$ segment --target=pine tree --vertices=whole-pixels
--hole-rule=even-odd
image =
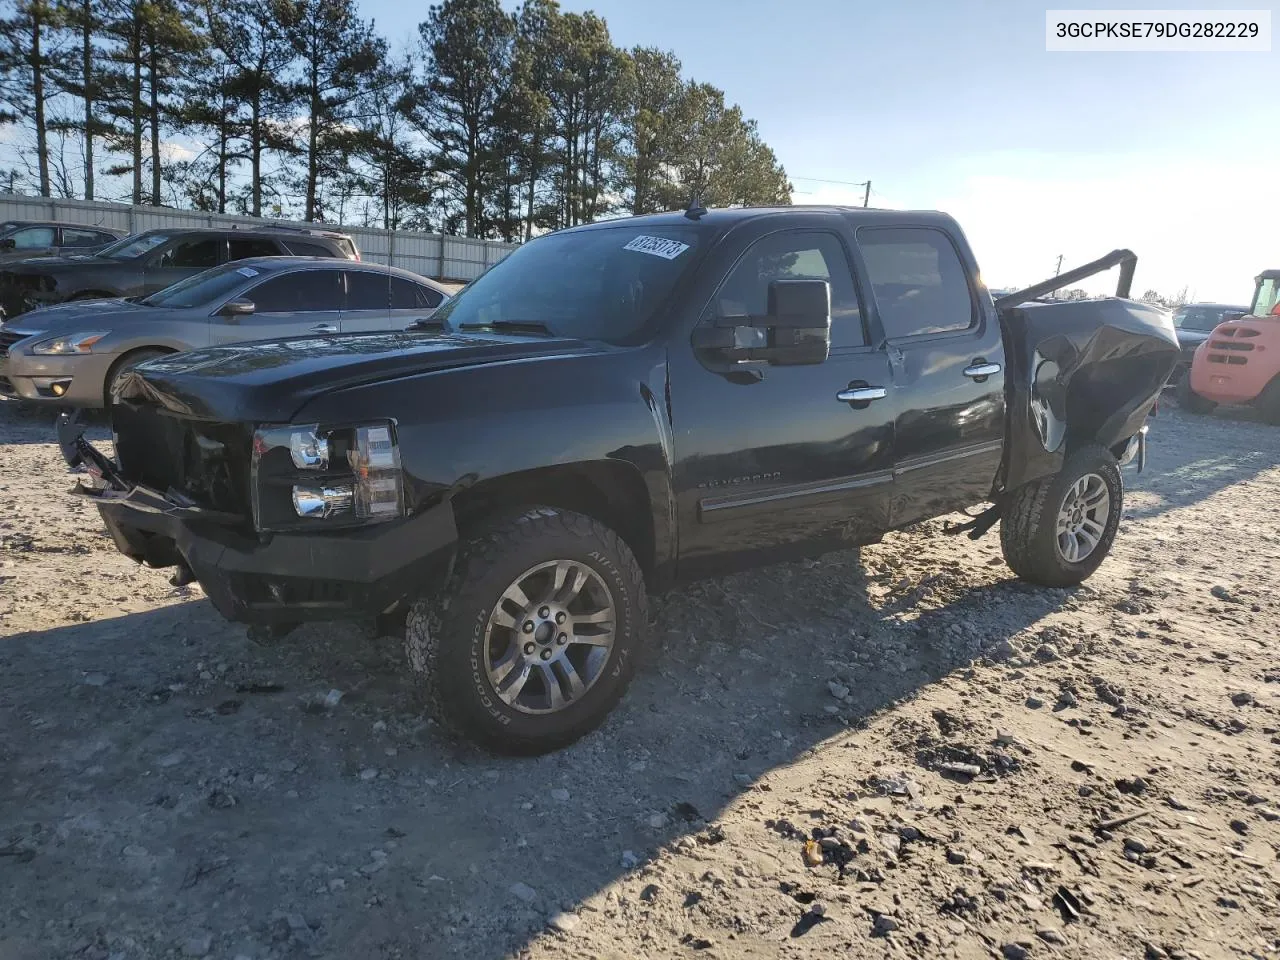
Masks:
[[[283,121],[288,100],[284,79],[297,54],[283,25],[279,0],[270,0],[265,5],[257,0],[206,0],[205,10],[211,46],[227,71],[220,94],[234,110],[228,136],[241,141],[238,151],[229,151],[232,159],[248,159],[249,179],[245,209],[251,216],[262,216],[266,179],[264,161],[269,152],[289,147],[289,141]]]
[[[48,105],[51,97],[50,78],[60,55],[56,34],[59,23],[59,13],[49,0],[16,0],[12,16],[0,20],[0,64],[9,80],[5,92],[9,102],[7,112],[11,118],[28,118],[33,128],[40,195],[47,197],[51,195],[48,140],[49,128]]]
[[[297,74],[288,88],[291,95],[306,105],[305,141],[299,147],[307,165],[303,184],[306,222],[325,218],[322,189],[325,182],[335,180],[344,173],[352,142],[350,125],[356,104],[380,79],[380,70],[386,60],[386,42],[375,34],[373,23],[360,19],[353,0],[283,0],[281,7],[284,28],[297,59]]]
[[[430,7],[427,20],[419,26],[421,45],[429,60],[425,89],[426,102],[418,113],[419,126],[436,148],[435,165],[461,209],[460,217],[466,236],[485,237],[491,231],[484,200],[502,165],[498,140],[499,114],[510,75],[515,35],[515,19],[504,12],[498,0],[447,0],[441,5]]]

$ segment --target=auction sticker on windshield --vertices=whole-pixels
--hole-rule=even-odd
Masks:
[[[641,235],[636,237],[626,244],[623,249],[648,254],[672,261],[688,249],[690,245],[670,239],[652,236]]]

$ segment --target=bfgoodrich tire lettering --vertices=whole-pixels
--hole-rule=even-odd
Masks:
[[[647,619],[647,602],[642,573],[629,547],[612,531],[592,518],[571,512],[539,508],[515,517],[495,521],[463,542],[449,586],[437,597],[417,602],[406,623],[406,659],[419,684],[428,713],[447,729],[503,753],[538,754],[566,746],[599,725],[621,698],[634,672]],[[612,638],[607,657],[582,692],[558,708],[532,713],[528,704],[505,702],[492,666],[495,638],[490,621],[513,618],[510,603],[504,608],[504,596],[530,572],[545,569],[552,578],[561,565],[590,571],[607,594],[612,605]],[[541,637],[541,626],[528,637],[537,652],[533,637]],[[557,653],[554,639],[545,653]],[[547,622],[554,623],[554,611],[548,610]]]
[[[1002,551],[1009,566],[1021,579],[1044,586],[1061,587],[1077,585],[1094,573],[1106,557],[1114,541],[1123,508],[1123,491],[1120,473],[1115,457],[1104,447],[1092,445],[1078,450],[1068,456],[1059,474],[1025,485],[1012,493],[1002,512],[1000,536]],[[1077,526],[1088,519],[1091,508],[1099,518],[1105,502],[1106,515],[1091,535],[1093,541],[1078,559],[1067,559],[1083,552],[1081,542],[1064,535],[1060,521],[1066,509],[1067,526],[1072,527],[1072,513]]]

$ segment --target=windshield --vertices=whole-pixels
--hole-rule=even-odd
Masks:
[[[1210,332],[1222,321],[1225,314],[1233,312],[1245,313],[1244,308],[1228,308],[1216,307],[1188,306],[1175,311],[1172,319],[1176,328],[1205,332]]]
[[[1280,279],[1272,277],[1261,280],[1256,291],[1253,305],[1250,312],[1253,316],[1270,316],[1280,301]]]
[[[258,278],[262,272],[246,265],[231,263],[212,268],[173,284],[143,299],[141,303],[148,306],[174,308],[187,308],[211,305],[230,294],[249,280]]]
[[[550,234],[526,243],[446,302],[435,315],[451,330],[490,325],[518,325],[524,330],[541,326],[554,335],[619,343],[635,342],[695,259],[698,231],[692,228],[630,225],[583,231]]]
[[[166,233],[146,233],[136,236],[128,237],[111,244],[97,252],[95,256],[121,260],[136,259],[168,240],[171,236]]]

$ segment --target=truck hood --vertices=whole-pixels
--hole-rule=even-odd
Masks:
[[[225,422],[263,423],[288,421],[304,404],[322,394],[359,385],[466,366],[517,361],[533,361],[554,356],[605,352],[607,347],[574,339],[428,331],[424,332],[394,332],[290,338],[200,349],[158,358],[137,367],[120,378],[119,399],[160,405],[180,415]]]

